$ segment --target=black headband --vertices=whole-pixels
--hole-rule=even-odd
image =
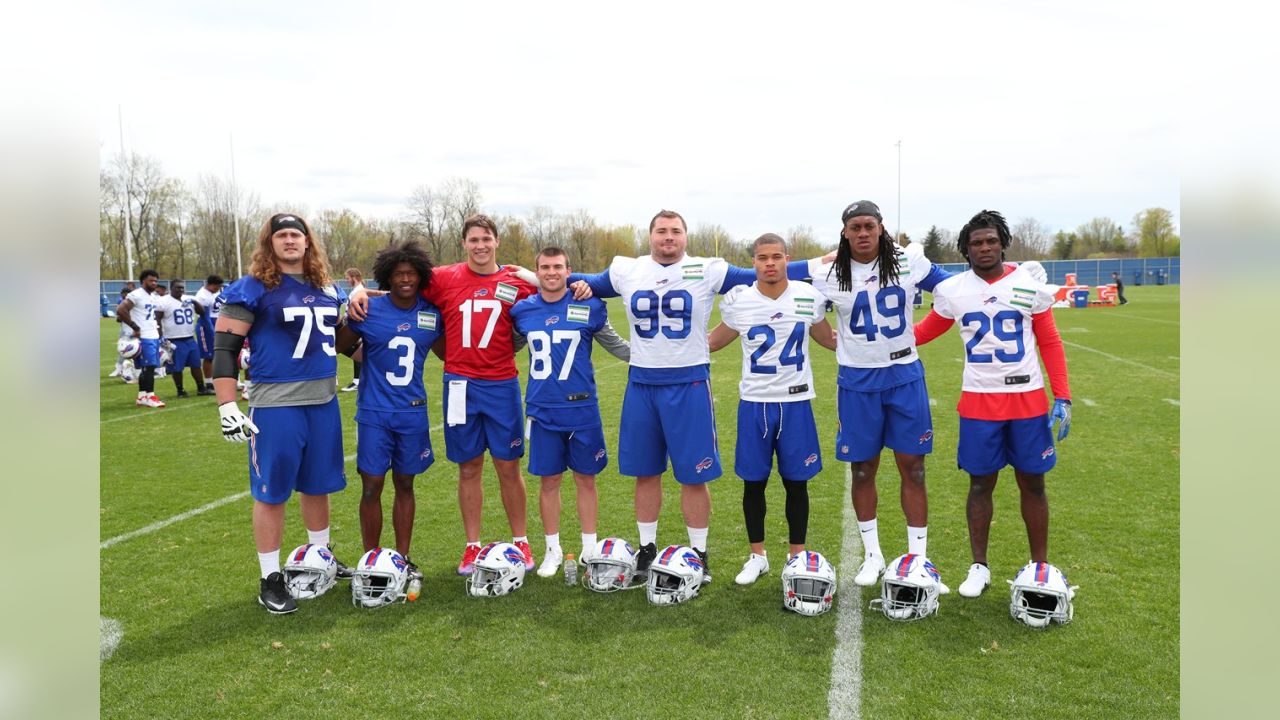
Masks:
[[[876,204],[868,200],[861,200],[853,203],[846,207],[842,214],[842,224],[847,222],[851,217],[862,216],[871,216],[876,218],[878,222],[883,222],[880,210]]]
[[[287,214],[282,214],[273,217],[271,221],[271,234],[273,235],[283,229],[290,228],[296,229],[306,235],[308,234],[307,228],[300,219],[295,216]]]

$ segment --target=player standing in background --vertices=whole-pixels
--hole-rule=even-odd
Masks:
[[[416,507],[413,484],[416,475],[423,473],[434,463],[427,396],[422,375],[427,354],[443,331],[439,310],[422,297],[432,279],[432,264],[428,253],[415,241],[380,250],[373,263],[373,274],[378,286],[389,293],[369,300],[366,320],[347,319],[337,332],[337,351],[350,355],[359,344],[364,358],[365,380],[357,397],[357,467],[363,485],[359,514],[365,552],[381,545],[383,518],[381,499],[386,473],[390,469],[395,490],[392,513],[396,549],[416,572],[418,567],[409,558]]]
[[[748,586],[770,569],[765,546],[766,488],[776,453],[779,471],[785,490],[790,556],[805,550],[809,505],[807,482],[822,469],[820,446],[810,400],[815,397],[808,342],[810,335],[827,349],[836,350],[833,331],[823,315],[826,298],[806,283],[787,281],[787,246],[780,236],[768,232],[754,241],[753,252],[756,284],[732,288],[720,302],[721,323],[709,334],[709,349],[715,353],[742,335],[742,368],[734,472],[744,481],[742,505],[751,553],[734,582]]]
[[[219,275],[212,274],[207,277],[206,282],[196,293],[195,299],[205,310],[197,326],[197,340],[200,347],[203,375],[205,379],[205,388],[213,390],[212,363],[214,348],[214,329],[219,316],[221,303],[220,296],[224,281]]]
[[[707,483],[722,475],[709,377],[708,325],[714,295],[755,280],[754,271],[729,266],[723,259],[686,256],[687,226],[679,213],[663,209],[649,222],[651,255],[636,258],[615,256],[609,268],[597,275],[571,277],[576,293],[581,282],[598,298],[622,296],[631,328],[631,365],[622,409],[619,438],[619,473],[636,476],[636,514],[641,547],[637,557],[637,575],[645,575],[657,553],[657,525],[662,502],[662,474],[666,471],[668,456],[681,492],[681,506],[691,547],[699,553],[705,566],[704,583],[712,580],[706,560],[711,498]]]
[[[560,543],[560,487],[565,469],[572,471],[577,490],[577,507],[583,546],[578,562],[585,562],[596,543],[598,502],[595,478],[607,465],[608,459],[591,356],[593,338],[618,359],[626,361],[630,358],[629,344],[609,325],[605,303],[596,298],[575,302],[565,287],[571,270],[562,248],[545,246],[535,258],[536,275],[540,285],[539,293],[516,304],[510,311],[516,330],[528,340],[530,366],[526,391],[527,432],[530,452],[529,473],[540,476],[540,510],[546,536],[545,557],[537,572],[540,577],[554,576],[564,559]]]
[[[992,493],[1001,468],[1012,464],[1021,495],[1021,510],[1028,536],[1032,562],[1047,562],[1049,516],[1044,474],[1057,463],[1051,426],[1061,420],[1057,441],[1065,440],[1070,429],[1071,405],[1065,352],[1052,315],[1053,295],[1023,267],[1003,264],[1003,255],[1012,237],[1003,215],[983,209],[961,229],[956,244],[972,268],[935,286],[933,310],[915,328],[916,343],[923,345],[947,331],[958,319],[965,350],[957,457],[957,465],[970,475],[971,483],[967,501],[967,519],[974,562],[958,591],[965,597],[978,597],[990,582],[987,548],[993,512]],[[1042,354],[1055,401],[1049,411],[1040,364]]]
[[[901,477],[901,500],[907,523],[908,553],[926,556],[928,511],[924,458],[932,451],[933,431],[923,367],[917,356],[912,330],[912,300],[918,287],[928,291],[949,275],[927,259],[918,243],[901,249],[885,229],[878,206],[865,200],[849,204],[842,213],[842,232],[834,264],[826,265],[822,257],[809,261],[807,271],[815,288],[834,304],[838,321],[838,427],[836,437],[836,459],[850,462],[853,482],[852,499],[864,548],[864,561],[854,580],[860,586],[875,585],[886,564],[878,539],[876,476],[883,448],[891,448]],[[791,271],[791,279],[800,279],[807,273]]]
[[[300,509],[310,544],[330,545],[330,494],[346,488],[340,413],[336,393],[335,330],[344,296],[330,281],[327,255],[305,222],[297,215],[283,213],[272,215],[262,227],[249,274],[232,283],[225,291],[215,337],[214,380],[223,435],[228,441],[249,442],[249,478],[253,499],[253,528],[261,575],[258,601],[273,615],[296,611],[296,602],[287,591],[280,569],[279,551],[283,540],[285,503],[297,489]],[[236,405],[237,359],[247,337],[251,341],[255,386],[247,418]],[[349,578],[349,571],[339,563],[340,576]]]
[[[363,284],[363,277],[361,272],[358,268],[350,267],[345,270],[344,274],[349,287],[354,288]],[[362,361],[353,359],[353,379],[349,385],[341,389],[344,392],[350,392],[358,389],[360,382]]]
[[[462,244],[468,259],[464,262],[435,268],[425,298],[441,309],[445,327],[444,399],[446,453],[449,460],[459,464],[459,503],[467,542],[457,573],[470,576],[481,548],[482,478],[484,455],[487,449],[498,477],[501,496],[515,544],[525,556],[526,571],[536,566],[527,536],[527,497],[519,462],[524,453],[523,419],[510,309],[517,302],[533,294],[537,288],[516,275],[517,268],[498,265],[496,254],[500,243],[496,224],[487,215],[475,214],[463,221]],[[364,317],[369,295],[382,293],[359,287],[351,294],[349,312],[356,320]]]
[[[155,375],[159,360],[159,330],[155,313],[157,298],[153,293],[158,283],[158,275],[155,270],[147,269],[140,274],[140,287],[130,292],[117,308],[117,319],[130,328],[133,337],[140,340],[141,350],[134,364],[142,369],[138,381],[139,388],[135,405],[142,407],[162,408],[166,405],[154,393]]]
[[[214,395],[212,388],[206,388],[201,370],[201,357],[194,335],[197,324],[205,313],[204,308],[190,296],[184,296],[185,286],[182,281],[174,280],[171,285],[171,295],[157,300],[157,312],[161,313],[163,337],[174,347],[170,371],[179,398],[190,397],[184,388],[183,369],[189,367],[199,395]]]

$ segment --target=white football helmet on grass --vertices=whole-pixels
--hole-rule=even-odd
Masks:
[[[782,572],[783,602],[785,608],[803,615],[814,616],[824,613],[831,608],[836,590],[836,576],[834,568],[819,552],[805,551],[796,554],[789,559]]]
[[[941,591],[940,573],[925,556],[918,554],[907,554],[897,558],[887,566],[882,579],[882,597],[871,601],[872,608],[878,604],[887,618],[898,621],[910,621],[926,617],[937,612],[939,595]]]
[[[368,551],[361,558],[353,572],[351,580],[352,600],[354,605],[369,608],[379,607],[407,599],[405,589],[408,576],[408,562],[401,554],[392,549],[378,547]]]
[[[476,559],[473,573],[468,577],[466,582],[468,594],[474,597],[494,597],[509,594],[523,585],[526,572],[524,556],[523,552],[512,543],[504,542],[493,542],[482,548]]]
[[[1013,580],[1008,581],[1011,587],[1010,615],[1016,620],[1034,628],[1044,628],[1054,621],[1064,625],[1073,619],[1073,600],[1076,587],[1068,584],[1065,574],[1055,567],[1045,562],[1031,562],[1022,568]]]
[[[336,584],[337,564],[331,552],[326,546],[310,543],[294,548],[281,571],[284,577],[286,589],[292,597],[299,600],[318,598],[330,589]]]
[[[690,547],[670,545],[659,552],[650,567],[646,590],[646,597],[650,603],[660,605],[678,604],[692,599],[697,596],[704,579],[704,565],[698,553]]]
[[[586,560],[583,582],[588,589],[603,593],[626,589],[635,572],[636,564],[636,551],[623,539],[610,537],[598,541],[592,553]]]

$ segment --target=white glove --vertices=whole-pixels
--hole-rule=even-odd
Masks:
[[[220,422],[223,435],[227,441],[242,443],[247,441],[251,435],[257,433],[258,429],[251,419],[242,413],[235,402],[229,402],[219,405]]]

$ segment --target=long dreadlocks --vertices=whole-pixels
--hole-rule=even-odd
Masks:
[[[864,215],[874,217],[880,225],[881,230],[878,242],[877,255],[873,263],[878,269],[879,282],[882,287],[899,284],[899,266],[896,242],[883,226],[883,222],[878,206],[870,201],[863,200],[851,204],[842,212],[842,229],[851,217]],[[838,286],[841,291],[852,291],[852,255],[851,244],[841,232],[833,271],[835,272]]]

